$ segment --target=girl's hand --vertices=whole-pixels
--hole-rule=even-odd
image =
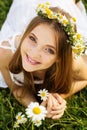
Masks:
[[[41,105],[45,106],[48,112],[47,115],[48,118],[57,119],[59,119],[61,116],[62,118],[62,116],[64,113],[64,111],[66,107],[66,101],[57,94],[53,95],[54,94],[49,94],[47,101],[43,101]]]
[[[57,102],[57,106],[54,101],[53,103],[53,105],[51,113],[52,115],[52,119],[58,119],[62,117],[66,108],[66,102],[59,94],[55,93],[52,94],[53,98],[55,98]],[[55,100],[51,100],[53,101]]]

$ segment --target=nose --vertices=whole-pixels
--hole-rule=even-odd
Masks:
[[[37,59],[41,58],[41,50],[38,48],[34,48],[30,49],[30,55],[33,57],[31,58],[36,58]]]

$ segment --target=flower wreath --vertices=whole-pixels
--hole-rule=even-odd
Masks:
[[[75,29],[76,18],[73,17],[69,20],[67,19],[65,15],[63,15],[60,13],[53,12],[50,8],[49,9],[50,4],[51,3],[47,2],[44,4],[38,4],[37,9],[36,7],[36,11],[38,15],[39,16],[40,16],[44,18],[53,19],[57,21],[59,23],[60,23],[63,28],[65,32],[68,36],[68,38],[67,42],[71,44],[72,48],[73,53],[74,51],[75,56],[79,56],[83,54],[87,49],[86,45],[84,43],[83,38],[80,33],[75,32],[75,31],[74,27]]]

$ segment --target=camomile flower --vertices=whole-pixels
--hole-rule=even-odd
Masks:
[[[29,106],[28,107],[27,109],[26,107],[26,111],[25,109],[27,117],[31,119],[32,122],[33,120],[33,122],[37,120],[44,120],[46,116],[47,112],[46,108],[43,106],[39,105],[39,103],[37,102],[31,102]]]
[[[46,101],[49,93],[48,94],[48,90],[44,89],[39,91],[38,92],[38,96],[42,97],[41,98],[41,100]]]
[[[76,43],[76,46],[72,48],[73,50],[73,52],[77,53],[79,55],[84,51],[84,47],[86,46],[80,44],[79,42],[77,45]]]
[[[76,24],[76,18],[74,17],[72,17],[70,21],[72,24]]]
[[[27,122],[27,118],[24,117],[23,119],[22,117],[21,124],[25,124]]]
[[[20,127],[19,126],[19,123],[17,122],[15,122],[13,127],[16,128]]]
[[[36,120],[33,122],[35,126],[39,127],[42,123],[42,121],[40,120]]]
[[[19,112],[16,116],[16,118],[17,122],[21,124],[26,122],[27,120],[27,118],[25,118],[25,115],[22,115],[22,112]]]

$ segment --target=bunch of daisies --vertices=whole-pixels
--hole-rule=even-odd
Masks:
[[[14,126],[14,128],[20,127],[20,124],[25,124],[26,123],[28,119],[36,126],[38,127],[39,126],[42,124],[42,120],[44,120],[46,116],[47,112],[46,108],[38,103],[39,102],[31,102],[25,110],[26,115],[22,114],[22,112],[19,112],[16,116],[16,120]],[[40,90],[38,93],[38,96],[40,96],[42,101],[46,101],[48,96],[48,91],[46,89],[42,89],[44,90]]]

